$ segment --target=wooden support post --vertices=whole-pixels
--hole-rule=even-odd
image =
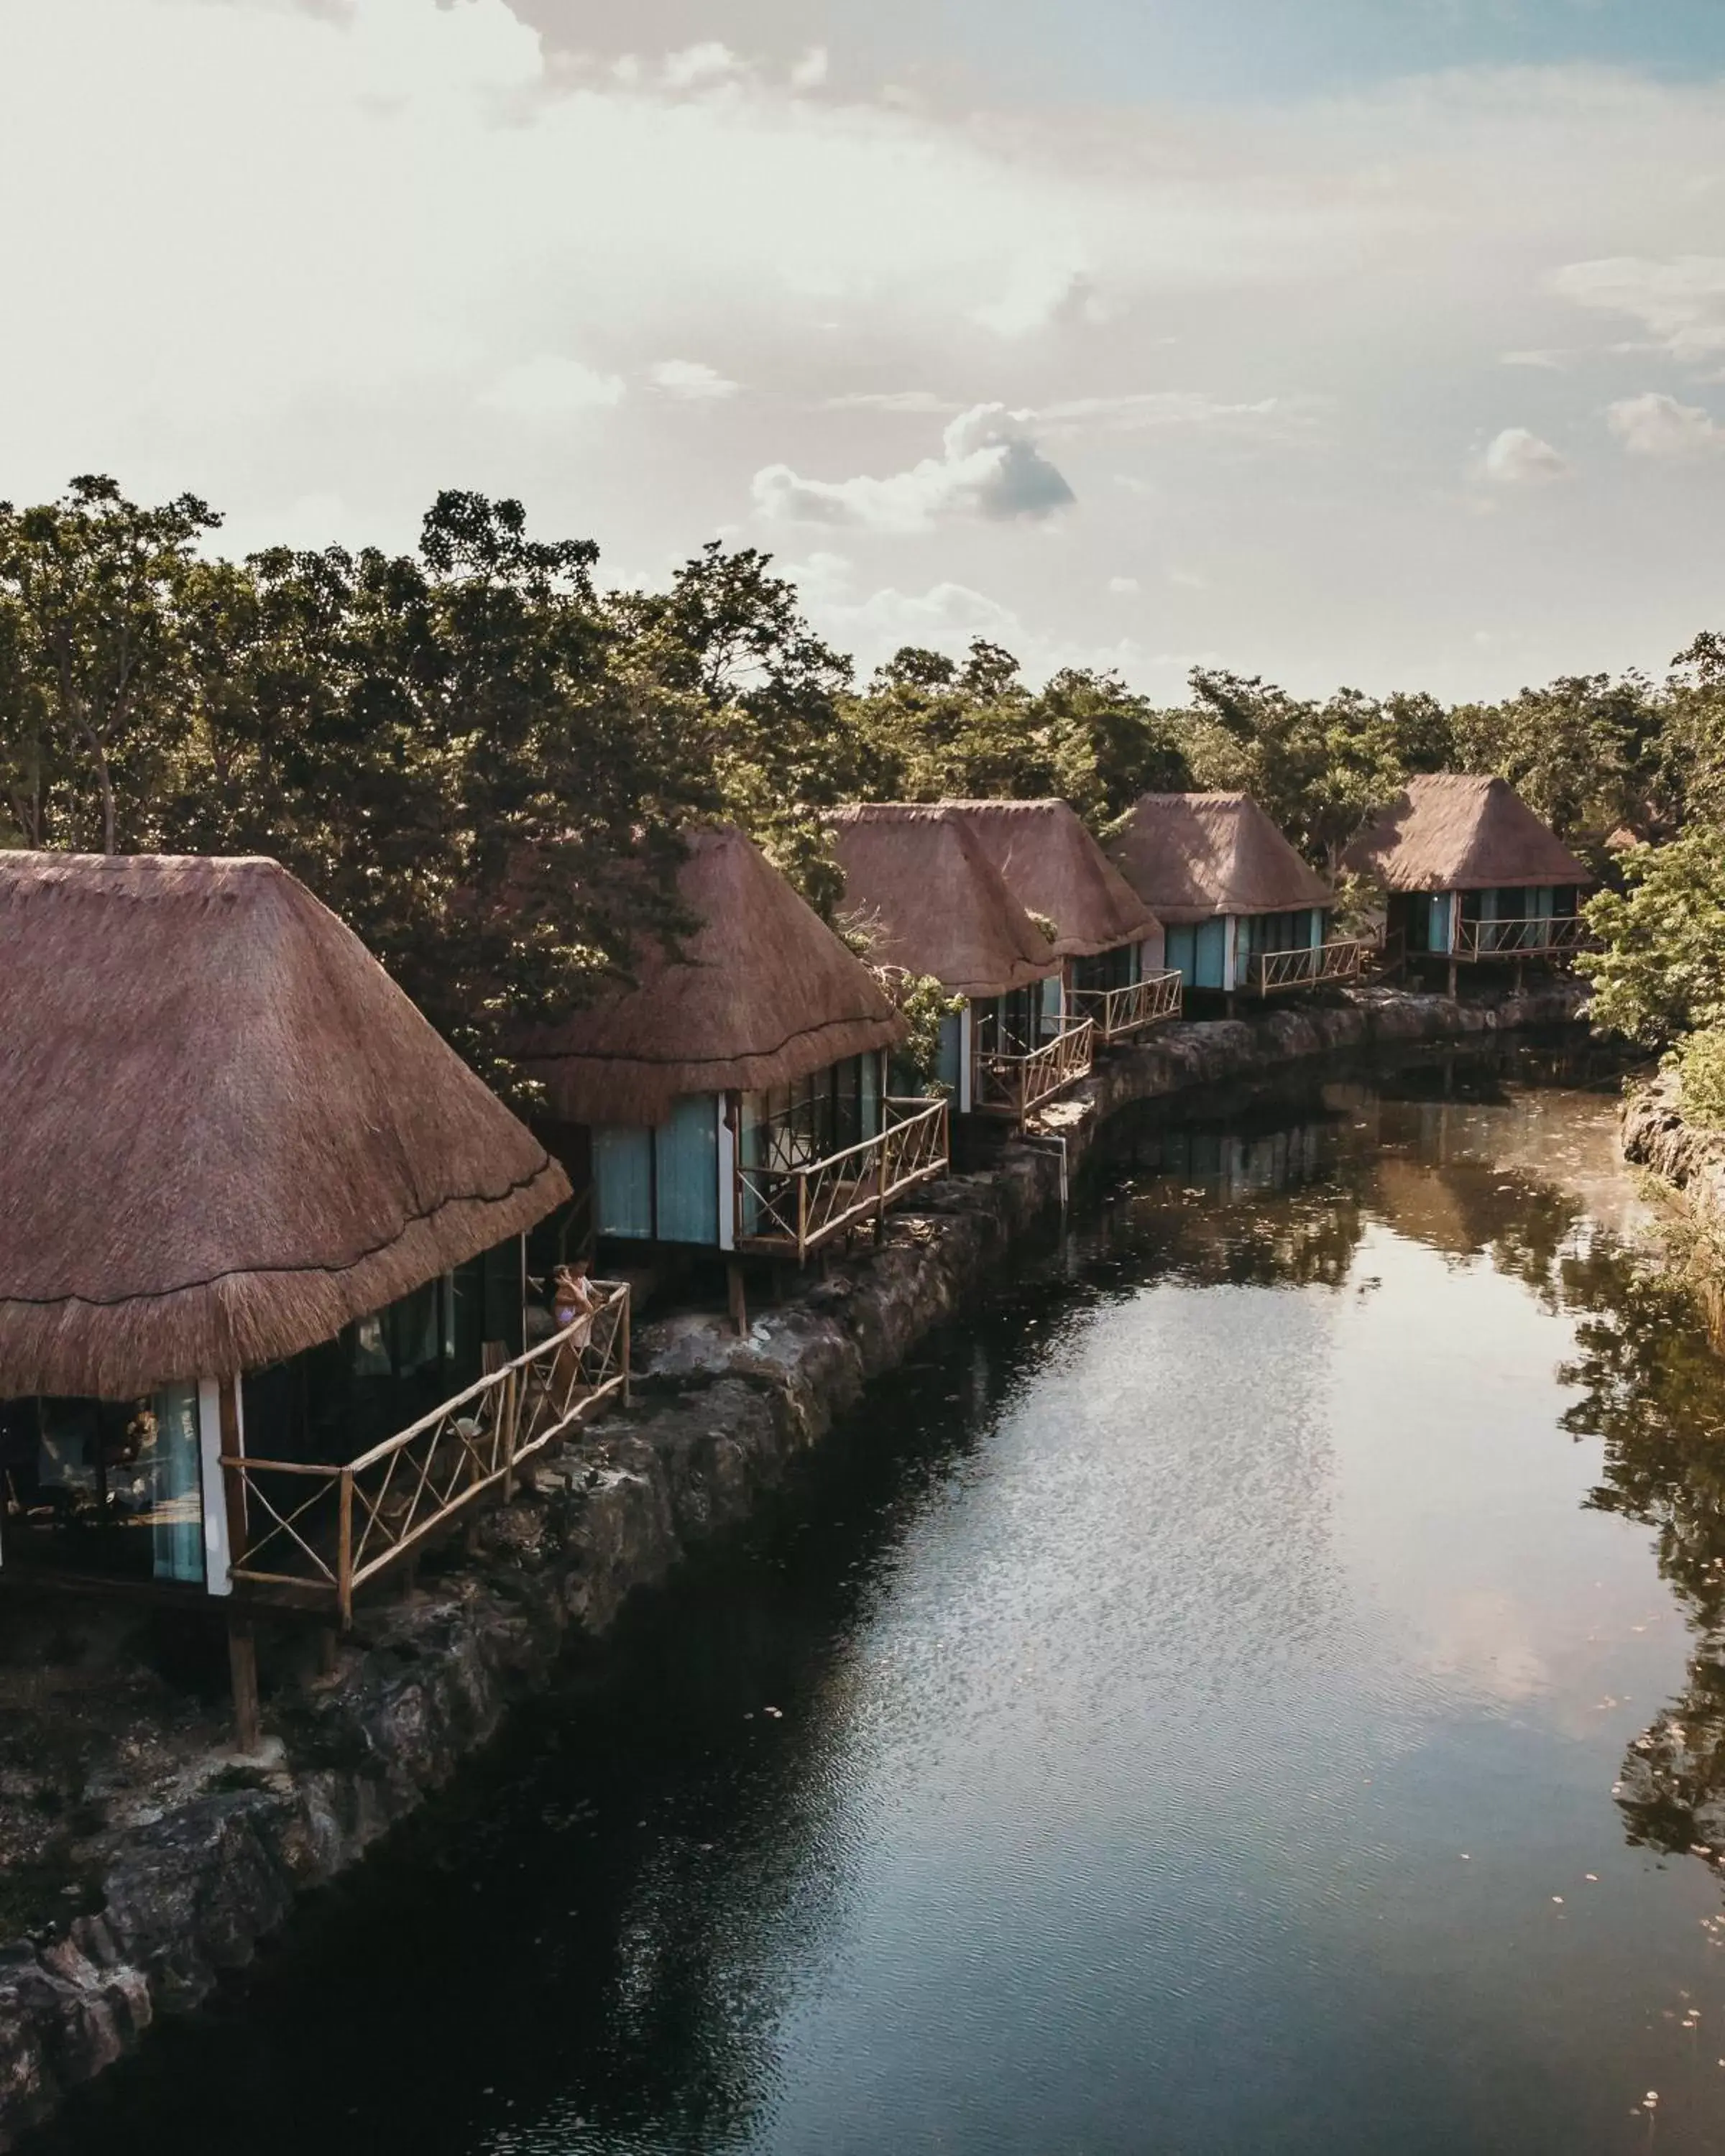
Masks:
[[[317,1629],[319,1675],[325,1679],[334,1678],[338,1669],[339,1635],[336,1628],[331,1625],[320,1625]]]
[[[241,1563],[248,1548],[246,1491],[241,1474],[224,1469],[223,1497],[227,1516],[229,1567]],[[238,1378],[221,1381],[218,1394],[220,1450],[224,1457],[239,1458],[243,1450],[239,1416]]]
[[[515,1460],[516,1434],[515,1408],[515,1376],[506,1378],[501,1389],[502,1399],[499,1411],[502,1418],[502,1445],[504,1464],[502,1500],[506,1504],[512,1501],[516,1487]]]
[[[228,1640],[237,1750],[245,1756],[254,1755],[259,1750],[261,1738],[255,1635],[250,1614],[230,1609],[228,1616]]]
[[[806,1260],[807,1249],[808,1178],[805,1174],[798,1174],[798,1181],[797,1255],[799,1265]]]
[[[726,1266],[727,1298],[730,1317],[738,1337],[747,1337],[748,1325],[744,1276],[742,1265],[733,1260]]]
[[[631,1394],[630,1370],[632,1302],[632,1293],[625,1296],[622,1305],[620,1320],[622,1388],[623,1398],[625,1408],[630,1404]]]
[[[1448,971],[1448,993],[1450,999],[1455,999],[1458,991],[1458,970],[1456,960],[1452,955],[1449,962]]]
[[[351,1473],[344,1469],[340,1477],[337,1570],[337,1591],[341,1628],[345,1630],[352,1628],[353,1607],[352,1516],[353,1504],[353,1485]]]

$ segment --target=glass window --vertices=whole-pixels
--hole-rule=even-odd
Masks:
[[[6,1561],[100,1578],[201,1584],[204,1578],[202,1472],[197,1388],[187,1383],[126,1402],[57,1398],[14,1400],[0,1406],[0,1503],[3,1503]]]
[[[716,1245],[718,1240],[717,1131],[715,1096],[707,1094],[679,1098],[670,1120],[654,1132],[657,1233],[662,1240]]]
[[[153,1438],[146,1460],[154,1474],[150,1514],[154,1576],[157,1578],[200,1584],[203,1578],[203,1503],[198,1389],[194,1383],[184,1383],[162,1389],[155,1397]]]
[[[596,1229],[600,1235],[650,1239],[653,1233],[652,1176],[652,1133],[648,1128],[633,1126],[601,1126],[593,1132],[593,1166]]]
[[[1226,951],[1226,921],[1219,916],[1196,925],[1194,969],[1189,978],[1193,985],[1207,989],[1221,989],[1224,985],[1224,970]]]

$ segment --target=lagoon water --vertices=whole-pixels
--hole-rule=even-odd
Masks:
[[[86,2097],[42,2147],[88,2156],[244,2147],[254,2156],[689,2156],[711,2150],[768,2156],[1229,2156],[1725,2150],[1725,1873],[1691,1847],[1725,1811],[1725,1373],[1689,1312],[1631,1254],[1641,1207],[1615,1155],[1609,1097],[1464,1070],[1327,1092],[1251,1127],[1138,1136],[1058,1250],[870,1402],[768,1521],[649,1604],[355,1886],[325,1898],[267,1968]]]

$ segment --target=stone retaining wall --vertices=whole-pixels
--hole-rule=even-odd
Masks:
[[[716,1316],[684,1316],[638,1327],[638,1351],[648,1366],[632,1407],[538,1471],[531,1487],[470,1529],[463,1560],[408,1599],[363,1611],[332,1677],[281,1687],[264,1702],[273,1750],[261,1766],[238,1766],[216,1752],[133,1783],[110,1765],[102,1816],[59,1851],[54,1902],[33,1934],[0,1949],[0,2146],[131,2047],[157,2015],[193,2008],[287,1919],[298,1896],[336,1877],[491,1738],[511,1705],[545,1684],[572,1635],[602,1633],[630,1593],[659,1580],[698,1542],[747,1516],[765,1491],[925,1334],[988,1290],[1014,1246],[1056,1203],[1060,1164],[1052,1148],[1013,1144],[995,1168],[935,1186],[893,1219],[883,1246],[841,1260],[799,1301],[766,1312],[740,1341]],[[1178,1024],[1115,1056],[1042,1119],[1076,1172],[1113,1115],[1145,1100],[1200,1104],[1212,1091],[1388,1047],[1470,1042],[1575,1019],[1579,992],[1564,983],[1491,1006],[1368,990],[1332,1008],[1279,1010],[1252,1020]]]

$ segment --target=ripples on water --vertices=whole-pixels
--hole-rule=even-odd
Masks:
[[[198,2025],[171,2034],[79,2107],[54,2145],[88,2156],[243,2145],[260,2155],[881,2152],[1589,2152],[1725,2148],[1725,1942],[1718,1871],[1691,1845],[1725,1839],[1725,1373],[1684,1302],[1631,1254],[1639,1203],[1615,1159],[1611,1100],[1463,1071],[1327,1092],[1283,1127],[1138,1134],[1067,1244],[975,1324],[876,1393],[771,1521],[651,1604],[355,1887],[324,1897],[286,1953]]]

